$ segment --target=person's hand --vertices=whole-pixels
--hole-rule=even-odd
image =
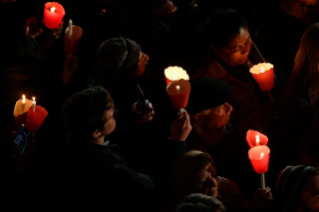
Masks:
[[[67,57],[64,63],[64,69],[62,75],[62,80],[63,84],[70,84],[72,82],[74,74],[75,74],[78,69],[78,67],[79,59],[74,55],[67,55]]]
[[[255,191],[253,198],[253,203],[257,211],[270,211],[272,206],[273,200],[272,194],[271,191],[272,190],[268,187],[264,189],[265,190],[259,188],[259,189]]]
[[[36,18],[28,18],[25,22],[25,36],[28,36],[34,39],[35,38],[40,35],[43,31],[41,28],[37,29],[36,28],[37,21]]]
[[[171,139],[179,141],[185,141],[190,133],[192,129],[190,118],[189,114],[185,111],[182,112],[184,113],[179,113],[177,118],[174,122],[171,129]]]
[[[137,102],[132,105],[132,111],[137,114],[142,116],[142,117],[139,121],[138,119],[138,123],[144,123],[149,122],[153,119],[155,114],[153,106],[151,102],[148,101],[150,100],[145,100],[145,109],[147,109],[147,111],[142,115],[141,113],[139,109],[140,108],[142,107],[141,103]]]

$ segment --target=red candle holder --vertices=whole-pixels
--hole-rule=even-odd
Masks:
[[[25,124],[25,128],[29,130],[31,132],[37,132],[40,128],[42,125],[48,114],[48,113],[45,108],[42,107],[37,105],[35,111],[32,111],[32,108],[30,108],[27,115]]]
[[[164,72],[166,79],[167,86],[168,85],[174,81],[181,80],[179,79],[189,80],[189,76],[186,71],[182,68],[180,67],[175,66],[171,67],[168,67]]]
[[[250,71],[250,72],[260,87],[262,91],[267,91],[271,90],[274,86],[274,68],[272,64],[268,63],[259,63],[251,68]]]
[[[65,14],[65,11],[62,5],[56,2],[48,2],[45,4],[44,13],[44,20],[43,20],[46,27],[50,29],[54,29],[58,27],[60,24]]]
[[[191,88],[189,81],[181,79],[182,80],[175,81],[170,83],[167,87],[167,92],[170,98],[172,103],[176,109],[181,109],[186,107],[188,103],[189,96]]]
[[[268,171],[269,159],[270,150],[267,146],[261,145],[262,146],[257,146],[252,148],[248,151],[248,155],[254,169],[256,173],[261,174],[265,173]]]
[[[65,32],[65,44],[64,49],[67,54],[76,54],[76,53],[78,49],[83,32],[82,28],[78,26],[73,25],[72,28],[72,36],[70,40],[69,33],[69,28],[68,26]]]
[[[254,146],[263,145],[267,145],[268,141],[268,137],[265,135],[257,131],[252,130],[248,130],[246,135],[246,139],[248,144],[250,148],[253,148]],[[258,135],[259,142],[258,140],[256,144],[256,137]]]

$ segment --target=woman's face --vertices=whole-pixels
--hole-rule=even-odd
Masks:
[[[318,175],[309,179],[303,191],[301,197],[303,207],[304,205],[304,210],[296,210],[299,211],[305,211],[314,212],[319,211],[319,175]]]
[[[232,38],[229,42],[227,46],[221,50],[221,51],[217,49],[212,45],[211,46],[218,57],[226,63],[231,66],[237,66],[244,65],[248,60],[248,56],[250,52],[251,46],[252,41],[251,40],[250,35],[247,29],[243,28],[241,28],[238,35]]]

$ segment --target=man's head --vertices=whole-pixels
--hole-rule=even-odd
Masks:
[[[191,79],[190,81],[192,89],[190,94],[189,101],[187,108],[188,112],[194,115],[195,121],[201,125],[202,129],[209,131],[216,132],[220,131],[228,122],[230,118],[230,115],[233,109],[231,105],[227,103],[232,94],[232,88],[227,84],[219,80],[213,78],[209,78],[199,77],[200,78]]]
[[[281,173],[277,180],[277,188],[285,200],[287,204],[288,208],[292,209],[292,211],[303,212],[314,212],[319,211],[319,169],[309,166],[300,165],[296,166],[289,166],[284,169]]]
[[[116,76],[120,76],[124,78],[137,78],[143,75],[145,71],[146,66],[149,59],[148,55],[144,54],[140,48],[138,44],[131,40],[124,38],[115,38],[107,40],[101,44],[97,56],[97,60],[99,67],[98,73],[98,77],[102,80]]]
[[[113,100],[107,90],[100,86],[90,88],[77,93],[73,95],[64,103],[63,107],[63,111],[65,124],[70,133],[75,137],[82,138],[86,140],[90,140],[95,139],[106,136],[113,132],[116,126],[116,122],[114,116],[116,115],[116,111],[114,109],[114,105]]]
[[[206,212],[225,212],[226,210],[224,206],[218,199],[208,196],[206,196],[202,194],[196,193],[197,194],[192,194],[188,195],[185,199],[184,198],[178,207],[177,211],[180,212],[199,212],[197,211]]]
[[[210,155],[196,150],[192,150],[180,156],[177,160],[174,167],[175,188],[177,195],[187,195],[193,193],[199,193],[216,198],[218,195],[218,191],[217,176],[213,161]]]
[[[226,63],[231,66],[237,66],[244,65],[248,60],[248,56],[250,52],[252,42],[248,30],[248,24],[244,17],[239,13],[231,9],[221,9],[212,15],[208,26],[209,38],[210,44],[216,55],[222,60]]]

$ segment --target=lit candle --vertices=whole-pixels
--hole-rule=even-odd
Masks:
[[[22,107],[25,107],[26,102],[25,95],[22,96],[22,102],[21,100],[22,104]]]
[[[267,91],[271,90],[274,86],[274,68],[272,64],[268,63],[259,63],[251,68],[250,71],[250,72],[260,87],[262,91]]]
[[[70,41],[72,38],[72,34],[73,30],[72,27],[73,23],[71,19],[69,21],[69,37]]]
[[[164,73],[166,78],[167,85],[169,85],[170,82],[176,81],[181,79],[188,80],[189,80],[189,76],[186,71],[182,68],[181,67],[173,66],[174,67],[169,67],[165,69]]]
[[[36,111],[36,104],[35,97],[33,97],[32,106],[32,111]]]
[[[167,92],[170,98],[173,105],[176,109],[182,109],[186,107],[188,103],[189,96],[191,88],[189,81],[181,79],[182,80],[175,81],[170,83],[167,87]],[[184,111],[182,110],[181,110],[179,111]]]
[[[252,130],[248,130],[247,132],[246,139],[248,144],[250,148],[252,148],[259,145],[267,145],[268,141],[268,137],[265,135],[257,131]]]
[[[58,3],[54,2],[49,2],[45,4],[44,13],[44,23],[47,28],[52,29],[57,28],[60,24],[65,14],[65,10],[64,10],[63,6]]]
[[[249,158],[256,173],[260,174],[261,176],[261,188],[264,189],[265,189],[265,179],[264,172],[265,174],[268,170],[269,160],[270,149],[267,146],[261,145],[254,147],[249,150],[248,153]],[[257,139],[256,142],[257,144]]]

